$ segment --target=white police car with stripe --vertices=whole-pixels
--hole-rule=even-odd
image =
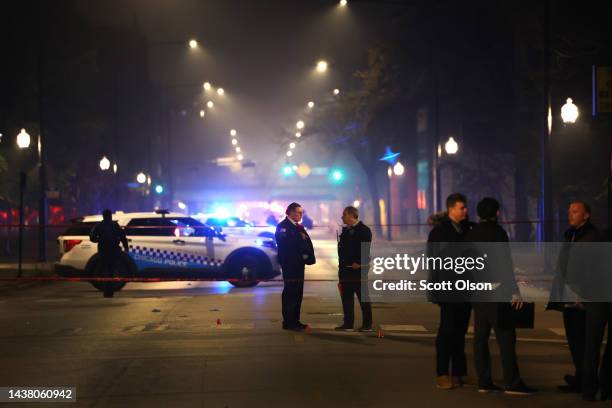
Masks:
[[[256,285],[261,279],[270,279],[280,274],[280,268],[277,261],[276,245],[273,239],[260,237],[224,235],[212,228],[186,215],[159,210],[155,212],[137,213],[115,212],[112,217],[126,232],[129,244],[129,256],[125,255],[117,264],[114,272],[115,276],[134,278],[149,277],[203,278],[228,281],[237,287],[247,287]],[[100,215],[94,215],[76,219],[73,223],[58,239],[61,259],[55,266],[56,272],[62,276],[100,277],[107,271],[101,271],[99,259],[97,255],[97,244],[90,241],[89,236],[92,228],[103,219]],[[126,282],[115,282],[115,289],[120,290]],[[103,289],[103,283],[91,281],[97,289]]]

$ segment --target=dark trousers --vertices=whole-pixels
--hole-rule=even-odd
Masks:
[[[300,313],[303,296],[304,280],[304,272],[302,268],[301,274],[283,274],[284,286],[282,294],[282,303],[283,325],[290,327],[296,327],[300,319]]]
[[[563,311],[563,319],[568,345],[575,368],[575,374],[576,384],[579,388],[582,383],[583,379],[584,354],[585,344],[586,322],[585,311],[577,308],[565,308]]]
[[[99,269],[97,273],[98,277],[111,278],[115,277],[116,273],[117,266],[118,260],[120,253],[117,254],[113,252],[109,253],[100,253],[100,258]],[[105,297],[113,296],[114,292],[114,282],[105,282],[103,292]]]
[[[339,288],[341,296],[344,318],[344,326],[354,327],[354,296],[356,295],[360,303],[363,318],[362,325],[364,327],[372,327],[372,315],[371,304],[368,300],[367,294],[366,292],[362,298],[362,283],[359,274],[352,274],[355,276],[345,276],[341,275]]]
[[[449,375],[449,367],[452,376],[463,376],[467,375],[467,365],[465,351],[465,337],[469,323],[471,311],[471,304],[467,302],[449,302],[445,303],[440,303],[440,321],[436,341],[437,376]]]
[[[610,344],[612,340],[612,303],[595,302],[591,303],[585,303],[586,313],[586,323],[584,357],[583,380],[583,391],[585,395],[594,395],[600,389],[609,396],[612,394],[612,352]],[[600,351],[606,324],[608,338],[600,368]]]
[[[498,323],[498,303],[476,303],[473,305],[474,311],[474,353],[475,365],[478,378],[478,386],[483,387],[493,384],[491,372],[491,364],[489,346],[489,337],[492,328],[494,330],[501,356],[505,386],[511,388],[518,386],[521,382],[517,361],[516,352],[516,329],[501,328]]]

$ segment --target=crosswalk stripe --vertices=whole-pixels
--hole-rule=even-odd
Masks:
[[[129,326],[125,328],[122,329],[122,332],[135,332],[142,331],[147,327],[144,325],[137,325],[135,326]]]
[[[255,296],[255,294],[251,293],[233,293],[235,294],[230,293],[228,294],[224,294],[223,297],[226,298],[251,298]]]
[[[549,328],[548,330],[554,333],[555,335],[564,337],[566,333],[564,328]]]
[[[35,301],[38,303],[46,303],[59,302],[63,302],[71,300],[68,298],[58,298],[56,299],[39,299]]]
[[[400,331],[421,332],[427,332],[427,330],[424,326],[420,325],[380,325],[381,329],[384,331]]]
[[[310,329],[321,330],[332,330],[339,325],[335,323],[309,323],[308,326]]]
[[[254,323],[223,323],[221,324],[213,324],[209,326],[209,328],[221,330],[228,329],[252,329],[256,328]]]

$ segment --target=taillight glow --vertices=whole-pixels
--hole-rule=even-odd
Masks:
[[[81,240],[65,240],[63,241],[64,247],[64,253],[66,253],[68,252],[77,245],[81,243],[83,241]]]

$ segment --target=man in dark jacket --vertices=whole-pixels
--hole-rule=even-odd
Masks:
[[[493,382],[491,374],[491,363],[488,343],[491,330],[494,329],[501,356],[505,386],[504,393],[512,395],[522,395],[534,393],[535,390],[528,388],[521,379],[518,367],[516,353],[516,328],[509,328],[498,321],[499,315],[500,299],[507,299],[516,310],[523,308],[519,290],[514,277],[512,260],[506,231],[498,224],[499,204],[495,199],[486,197],[477,204],[477,213],[481,221],[466,234],[466,242],[481,243],[478,255],[482,252],[488,255],[487,263],[492,263],[480,271],[476,273],[482,277],[476,281],[487,281],[497,285],[494,293],[487,296],[476,294],[473,298],[477,301],[473,303],[474,313],[474,357],[478,380],[478,392],[489,392],[502,391]],[[498,243],[492,245],[485,243]]]
[[[357,208],[349,206],[343,210],[342,219],[345,226],[339,238],[338,247],[339,269],[339,286],[342,302],[344,318],[343,324],[335,329],[341,331],[353,329],[354,321],[354,296],[356,295],[360,303],[363,321],[359,331],[366,332],[372,331],[372,315],[371,306],[366,292],[362,293],[362,283],[367,283],[370,248],[372,237],[371,229],[358,219],[359,215]]]
[[[284,284],[282,299],[283,329],[287,330],[304,331],[308,326],[300,322],[300,312],[303,295],[305,265],[313,265],[316,261],[312,242],[301,222],[303,210],[300,204],[294,202],[289,205],[286,210],[287,217],[277,225],[275,237],[278,248],[278,259],[282,269]]]
[[[464,381],[463,377],[467,375],[467,365],[465,351],[465,340],[471,312],[471,305],[468,299],[463,299],[453,294],[449,296],[435,292],[430,294],[430,299],[440,306],[440,321],[436,339],[437,387],[441,389],[450,389],[463,386]],[[427,252],[428,257],[454,257],[459,255],[452,243],[464,242],[465,235],[474,225],[467,220],[468,211],[466,206],[467,200],[465,196],[456,192],[448,196],[446,201],[447,215],[429,232]],[[428,281],[433,282],[456,279],[455,271],[446,272],[446,271],[433,270]],[[452,373],[448,372],[452,366]]]
[[[106,208],[103,212],[103,221],[95,226],[90,233],[90,241],[98,244],[99,266],[101,272],[98,276],[113,277],[118,264],[122,256],[120,244],[122,244],[126,253],[129,252],[129,244],[124,230],[119,226],[117,222],[112,221],[112,211]],[[106,282],[103,293],[105,297],[113,297],[114,293],[114,286],[113,282]]]
[[[575,369],[574,375],[566,374],[564,378],[566,384],[558,387],[563,392],[582,392],[585,344],[586,324],[585,308],[583,302],[549,302],[547,309],[562,310],[567,342]],[[590,221],[591,214],[589,205],[581,201],[575,201],[570,204],[568,211],[568,222],[571,227],[564,232],[564,244],[559,255],[556,280],[555,284],[562,289],[566,285],[568,260],[569,260],[572,242],[596,242],[600,240],[599,233],[596,228]]]

